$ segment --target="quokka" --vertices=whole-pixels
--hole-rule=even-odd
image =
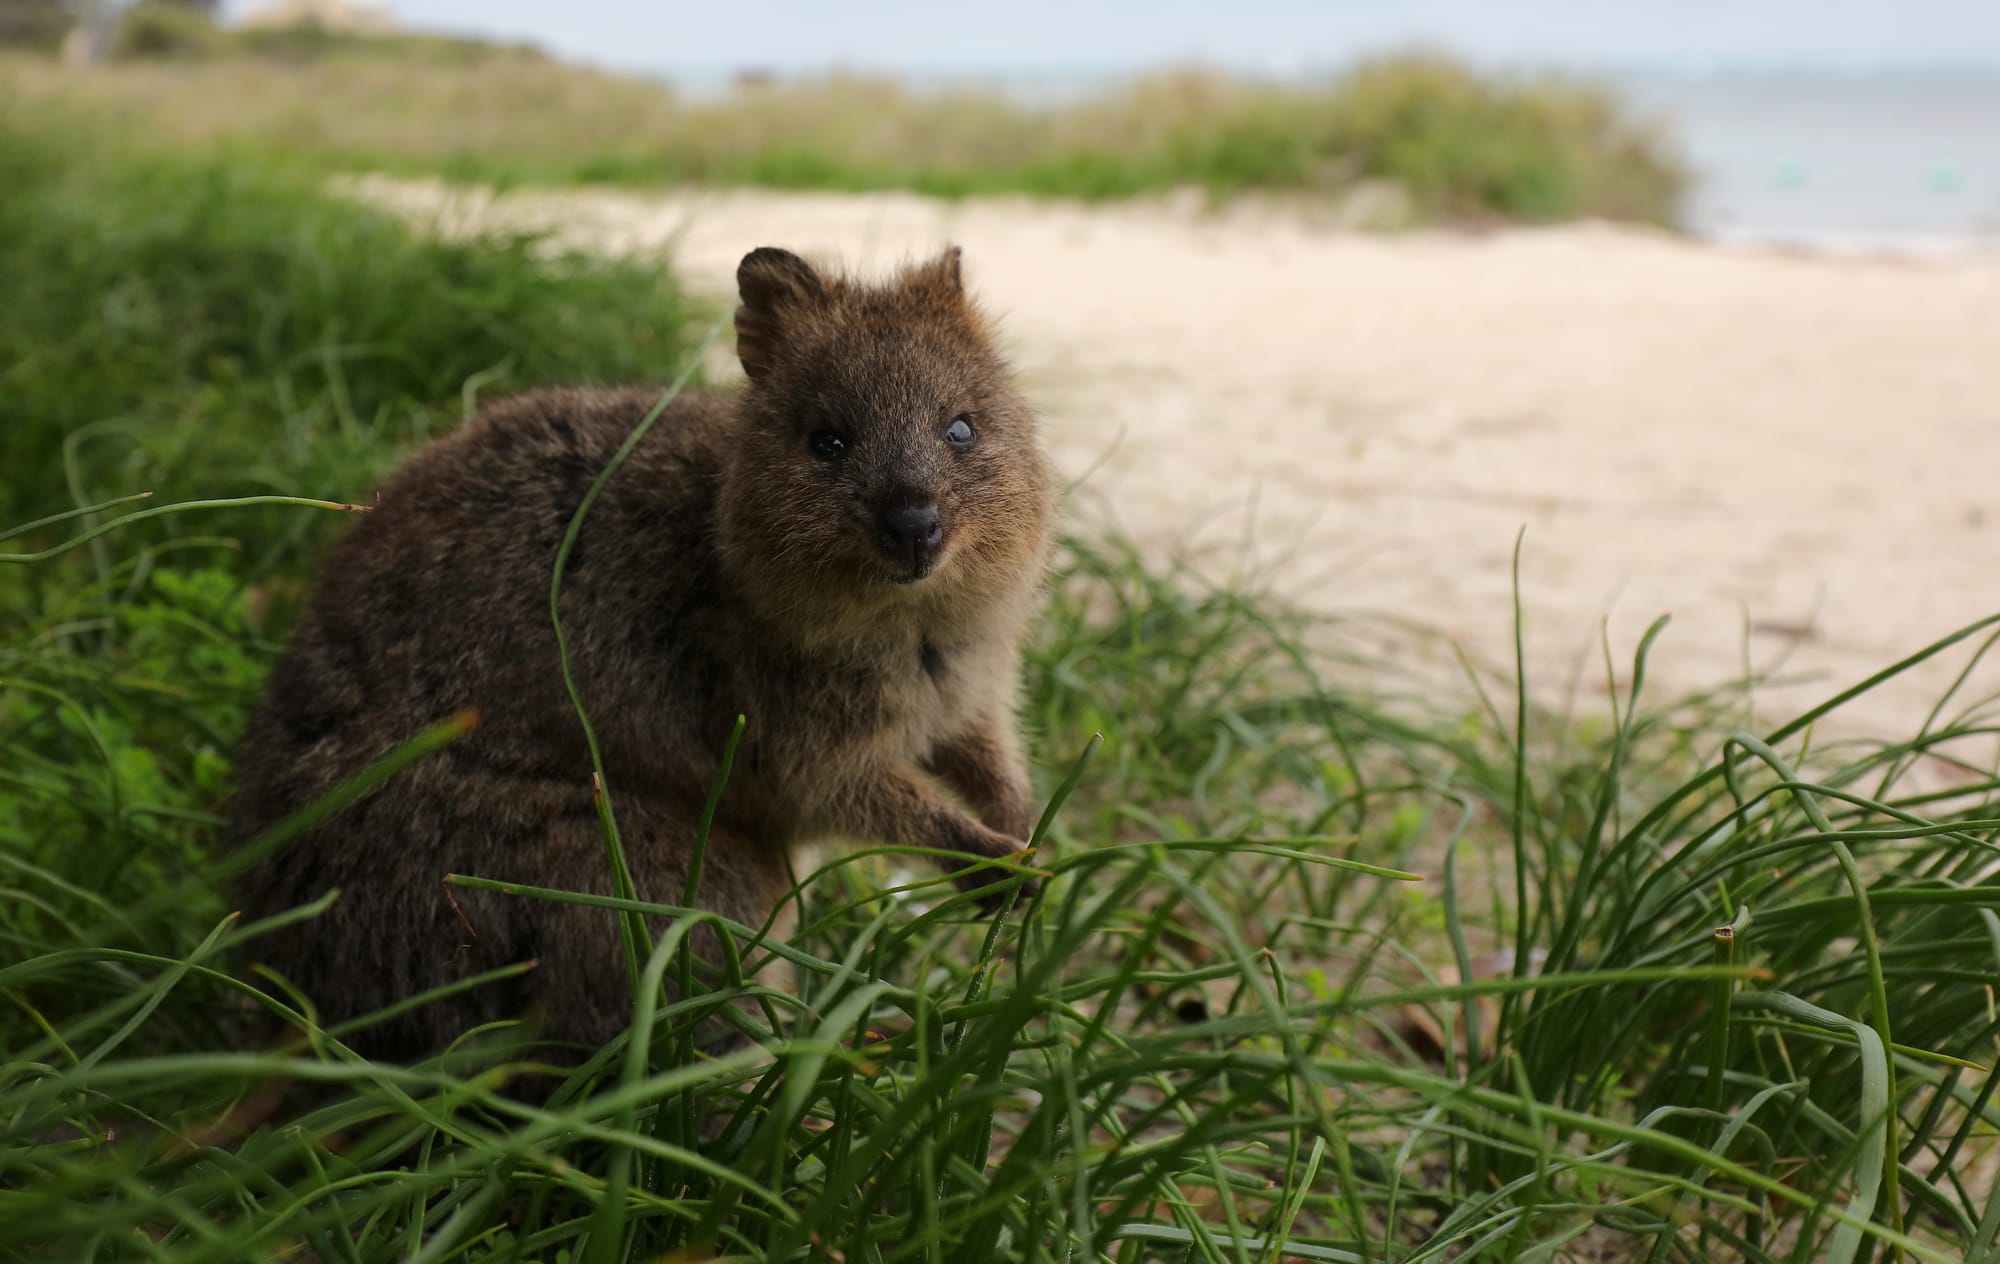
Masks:
[[[791,252],[763,247],[742,259],[735,333],[747,384],[732,393],[690,392],[675,399],[603,489],[569,557],[559,607],[577,686],[600,737],[625,849],[641,899],[679,903],[703,805],[739,712],[749,721],[705,851],[699,903],[753,927],[773,916],[801,850],[834,838],[940,848],[975,862],[1019,853],[1036,815],[1015,714],[1023,638],[1039,602],[1054,524],[1052,479],[1032,414],[963,285],[956,249],[878,284],[821,271]],[[623,1030],[631,1005],[616,916],[607,910],[443,887],[446,873],[609,894],[585,735],[562,680],[547,598],[557,548],[586,491],[662,392],[636,388],[544,390],[505,400],[418,452],[329,554],[242,748],[233,830],[248,840],[437,721],[469,709],[480,718],[467,736],[389,780],[250,869],[239,891],[247,916],[268,915],[340,889],[327,912],[256,941],[254,955],[305,990],[328,1025],[506,963],[535,959],[538,969],[406,1012],[357,1039],[370,1055],[402,1059],[438,1049],[473,1025],[533,1014],[550,1037],[599,1044]],[[968,887],[1006,876],[989,867],[960,873]]]

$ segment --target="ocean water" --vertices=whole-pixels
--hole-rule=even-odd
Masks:
[[[1710,70],[1567,67],[1562,72],[1611,86],[1664,126],[1697,176],[1682,226],[1696,235],[1726,243],[1919,253],[2000,250],[2000,68],[1866,71],[1741,69]],[[905,70],[887,71],[919,90],[981,89],[998,91],[1026,104],[1056,105],[1117,85],[1130,71],[1005,69],[988,72]],[[693,97],[726,92],[731,73],[709,69],[661,75]]]
[[[1687,229],[1715,240],[1833,248],[1931,250],[2000,249],[2000,73],[1956,71],[1863,74],[1755,72],[1629,74],[1605,77],[1639,107],[1667,124],[1699,178],[1685,212]]]

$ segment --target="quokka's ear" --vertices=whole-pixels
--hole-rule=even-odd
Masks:
[[[949,245],[937,258],[913,268],[910,275],[912,280],[938,288],[950,293],[962,295],[963,287],[961,272],[962,249],[956,245]]]
[[[747,254],[738,267],[737,278],[741,302],[735,314],[738,354],[747,375],[755,380],[767,370],[783,337],[784,322],[790,317],[826,300],[827,283],[807,261],[792,252],[772,247],[761,247]]]

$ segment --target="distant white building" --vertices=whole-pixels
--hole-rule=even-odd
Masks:
[[[400,29],[387,6],[350,2],[346,0],[271,0],[243,14],[239,24],[246,27],[288,27],[315,26],[328,31],[362,35],[387,35]]]

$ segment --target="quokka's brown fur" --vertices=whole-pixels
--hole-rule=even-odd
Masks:
[[[748,385],[735,394],[691,393],[676,399],[609,482],[584,523],[561,588],[561,615],[580,695],[600,737],[622,837],[641,899],[679,903],[702,806],[738,713],[749,722],[707,846],[699,903],[743,923],[763,925],[792,883],[790,857],[824,838],[936,847],[977,860],[1021,850],[1035,814],[1014,713],[1023,633],[1037,603],[1053,528],[1052,482],[1031,414],[961,283],[957,250],[878,285],[820,272],[795,255],[766,247],[743,259],[735,330]],[[616,917],[605,910],[455,889],[456,909],[440,879],[452,872],[596,893],[611,890],[584,734],[562,682],[546,598],[559,542],[588,487],[662,392],[636,388],[539,391],[491,405],[461,431],[429,445],[382,485],[376,505],[333,550],[250,728],[242,753],[234,828],[246,840],[333,788],[431,723],[469,709],[481,718],[469,735],[389,781],[250,870],[241,892],[247,916],[269,915],[340,888],[325,914],[257,941],[255,955],[308,992],[329,1024],[506,963],[536,959],[537,970],[410,1011],[359,1040],[368,1053],[399,1058],[437,1049],[473,1025],[537,1012],[550,1036],[598,1044],[622,1030],[631,1006]],[[968,886],[992,879],[991,868],[960,875]]]

